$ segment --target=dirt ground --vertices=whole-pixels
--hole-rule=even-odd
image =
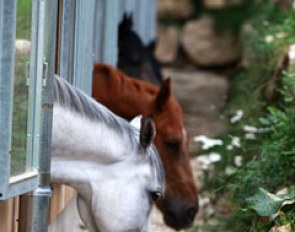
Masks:
[[[212,138],[218,135],[222,131],[223,127],[220,117],[220,113],[225,104],[229,85],[228,77],[210,72],[193,69],[184,70],[180,69],[166,68],[162,70],[165,77],[171,77],[172,83],[173,91],[183,110],[184,114],[185,125],[189,136],[189,148],[192,156],[191,163],[193,170],[194,176],[197,186],[202,185],[202,171],[200,165],[195,157],[197,156],[198,144],[193,141],[194,136],[201,135],[205,135]],[[161,213],[156,209],[154,209],[152,219],[152,231],[157,232],[173,232],[173,230],[164,224]],[[200,208],[197,216],[195,220],[195,224],[204,224],[204,219],[208,213],[208,206],[202,196],[200,196]],[[192,230],[183,230],[187,232]]]

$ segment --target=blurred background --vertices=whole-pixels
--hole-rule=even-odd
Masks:
[[[200,209],[193,228],[186,231],[273,231],[295,231],[295,206],[294,202],[295,166],[295,129],[294,96],[295,92],[294,65],[295,19],[294,2],[289,0],[157,0],[157,44],[155,52],[156,59],[160,62],[164,78],[171,77],[174,93],[182,106],[185,116],[185,121],[190,140],[189,145],[192,158],[191,162],[200,195]],[[154,220],[155,231],[173,231],[161,224],[157,216]]]

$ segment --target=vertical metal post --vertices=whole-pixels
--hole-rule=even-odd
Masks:
[[[136,2],[135,10],[133,15],[134,25],[134,30],[138,33],[142,40],[145,45],[146,45],[153,41],[156,37],[156,0],[141,0]]]
[[[120,0],[96,0],[95,5],[95,20],[93,28],[94,32],[93,48],[94,54],[94,61],[103,63],[115,66],[117,65],[118,55],[118,25],[121,15],[120,9],[125,6],[124,1]]]
[[[120,5],[119,10],[120,11],[119,14],[120,19],[119,20],[121,21],[123,17],[124,13],[133,14],[134,14],[135,8],[135,0],[120,0],[119,5]]]
[[[103,37],[103,31],[104,13],[103,15],[104,1],[102,0],[96,0],[95,3],[95,15],[93,27],[93,37],[94,35],[93,41],[94,62],[102,62],[102,57]]]
[[[116,65],[117,63],[118,52],[117,43],[118,39],[118,35],[117,31],[118,31],[119,12],[118,8],[119,4],[118,5],[118,0],[104,0],[104,8],[103,12],[104,18],[103,24],[104,30],[102,35],[103,39],[102,48],[102,62],[108,64],[112,65]]]
[[[84,92],[89,95],[91,95],[92,73],[94,56],[93,58],[93,29],[95,9],[95,0],[89,0],[88,1],[82,0],[76,0],[75,24],[74,45],[73,53],[74,57],[73,62],[73,81],[72,83]]]
[[[60,14],[61,22],[59,22],[60,28],[59,43],[60,47],[59,54],[60,61],[58,65],[59,74],[70,82],[89,95],[91,94],[92,70],[94,60],[93,49],[94,29],[95,13],[95,5],[100,1],[90,0],[87,1],[79,0],[74,1],[70,0],[62,0],[60,6]]]
[[[14,61],[14,53],[16,10],[16,0],[2,0],[0,3],[0,70],[0,168],[1,172],[0,179],[0,199],[5,199],[7,194],[7,184],[9,183],[10,173],[10,160],[11,138],[12,119],[13,85]]]
[[[37,70],[39,82],[41,78],[38,88],[43,87],[42,98],[41,126],[40,131],[41,136],[40,145],[38,151],[38,170],[39,174],[38,183],[38,187],[32,192],[32,202],[31,223],[29,223],[28,231],[35,232],[43,232],[48,231],[49,201],[51,195],[50,180],[51,143],[52,122],[53,104],[53,80],[54,70],[55,48],[55,41],[57,4],[57,0],[38,0],[38,7],[39,16],[38,21],[38,47],[37,45],[39,60],[41,57],[41,64],[37,65],[42,69],[40,74]],[[45,24],[46,21],[46,32],[44,30]]]
[[[60,0],[59,3],[60,18],[59,25],[59,36],[58,40],[59,46],[58,54],[59,58],[58,68],[58,74],[70,82],[72,82],[73,74],[73,66],[74,54],[73,50],[74,46],[75,18],[76,1],[68,0]]]

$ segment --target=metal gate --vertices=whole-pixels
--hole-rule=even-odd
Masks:
[[[51,195],[50,180],[50,150],[53,102],[52,89],[52,78],[55,72],[66,79],[89,95],[91,95],[92,69],[95,62],[107,63],[116,67],[117,57],[118,24],[121,20],[124,12],[133,12],[135,28],[146,44],[154,40],[156,16],[155,9],[156,0],[11,0],[0,0],[0,148],[0,215],[0,232],[19,231],[47,231],[49,214],[52,221],[75,194],[70,188],[61,186],[54,186],[54,193],[49,207],[48,201]]]

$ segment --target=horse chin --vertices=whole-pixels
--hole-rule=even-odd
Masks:
[[[99,231],[93,230],[96,232],[150,232],[150,221],[152,205],[150,204],[148,200],[144,202],[143,199],[132,196],[136,199],[135,202],[139,202],[143,203],[140,207],[136,209],[132,207],[132,202],[115,207],[115,204],[112,204],[112,201],[108,201],[107,205],[114,207],[110,208],[108,212],[103,215],[101,212],[97,212],[100,213],[93,216],[96,218],[96,224]],[[99,203],[103,204],[102,202]]]
[[[173,221],[173,219],[171,219],[165,215],[164,216],[164,220],[167,225],[177,231],[184,229],[187,229],[191,227],[193,223],[192,222],[188,223],[181,223]]]

